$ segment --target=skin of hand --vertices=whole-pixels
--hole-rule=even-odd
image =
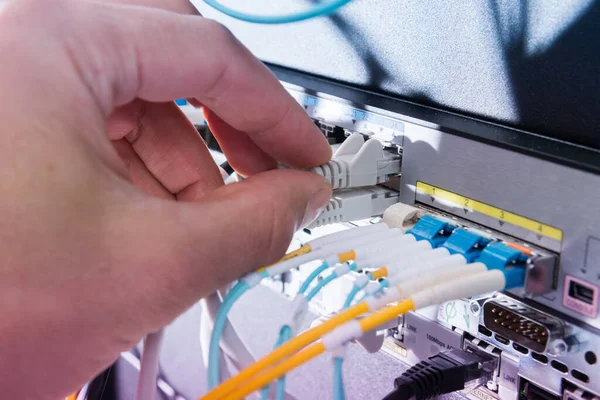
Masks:
[[[325,139],[273,75],[221,25],[192,14],[193,8],[184,0],[87,1],[83,0],[21,0],[8,3],[0,12],[0,305],[0,387],[5,398],[56,400],[72,392],[138,342],[142,336],[165,325],[204,296],[241,275],[278,259],[284,253],[295,230],[314,219],[330,198],[330,187],[318,175],[292,170],[273,170],[278,162],[300,169],[326,163],[332,154]],[[171,100],[188,97],[203,105],[206,117],[233,167],[250,178],[226,187],[201,138]]]

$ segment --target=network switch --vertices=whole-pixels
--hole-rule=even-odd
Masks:
[[[596,399],[600,394],[600,381],[593,379],[598,373],[596,348],[600,348],[600,321],[598,314],[600,275],[594,268],[598,264],[595,227],[600,225],[600,215],[589,212],[594,203],[576,196],[571,183],[592,188],[600,188],[600,175],[476,140],[465,133],[446,134],[436,125],[385,109],[372,107],[329,95],[306,91],[300,86],[286,84],[287,89],[315,120],[327,136],[337,143],[355,133],[378,141],[382,149],[392,155],[401,155],[401,168],[391,187],[398,192],[397,201],[414,206],[420,216],[431,216],[448,222],[454,227],[484,239],[482,248],[475,248],[479,258],[484,247],[491,248],[484,255],[488,262],[504,263],[502,268],[523,270],[523,286],[501,293],[493,293],[477,298],[460,299],[425,310],[407,314],[399,325],[387,331],[383,349],[394,360],[412,365],[444,349],[460,348],[492,355],[498,362],[493,378],[485,384],[461,393],[465,398],[492,399]],[[351,287],[351,279],[347,279],[323,294],[315,310],[326,315],[337,309]],[[359,224],[376,223],[379,211]],[[300,280],[308,273],[293,272],[293,281]],[[305,238],[319,233],[317,229],[303,232]],[[352,229],[353,225],[345,223],[342,229]],[[390,184],[378,182],[389,190]]]

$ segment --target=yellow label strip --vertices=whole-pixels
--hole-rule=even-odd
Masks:
[[[562,241],[563,236],[563,232],[559,229],[542,223],[478,201],[422,182],[417,182],[417,191],[459,206],[465,209],[471,210],[510,224],[517,226],[547,237],[560,241]]]

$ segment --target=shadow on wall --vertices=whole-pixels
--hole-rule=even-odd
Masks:
[[[600,0],[581,1],[577,4],[571,3],[539,3],[526,0],[515,2],[505,2],[498,0],[488,0],[490,17],[496,28],[496,33],[501,46],[516,109],[514,113],[518,117],[513,127],[539,133],[545,133],[557,138],[592,147],[600,148],[600,141],[597,136],[600,125],[600,41]],[[402,82],[402,77],[391,75],[371,48],[369,39],[357,25],[338,13],[327,17],[360,57],[368,74],[366,87],[380,91],[386,81]],[[565,21],[562,25],[554,28],[554,34],[539,52],[527,48],[532,46],[531,28],[536,23],[546,28],[551,27],[554,18]],[[448,109],[445,105],[435,101],[424,93],[409,92],[408,100],[431,106]],[[575,16],[570,21],[563,17],[567,12]],[[550,10],[556,14],[537,12]],[[578,11],[572,11],[575,6],[579,6]],[[463,114],[465,110],[455,110]]]
[[[597,147],[600,124],[600,2],[593,1],[580,8],[574,19],[566,29],[556,36],[548,37],[543,49],[539,52],[532,48],[531,27],[535,19],[540,17],[532,12],[532,2],[528,0],[517,2],[512,14],[508,16],[498,0],[489,0],[490,10],[495,21],[498,38],[504,50],[504,56],[507,68],[507,75],[510,79],[520,124],[535,132],[552,132],[560,139],[572,141],[579,144]],[[569,121],[578,121],[577,130],[570,126]]]

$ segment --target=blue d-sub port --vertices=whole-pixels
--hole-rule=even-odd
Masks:
[[[490,244],[482,250],[480,257],[476,261],[480,262],[486,265],[489,270],[499,270],[503,271],[506,278],[506,289],[510,289],[524,286],[526,267],[528,256],[517,250],[499,242],[495,242]]]
[[[465,257],[465,258],[469,263],[474,261],[481,256],[483,249],[489,244],[491,240],[471,232],[463,228],[459,228],[454,230],[448,239],[444,242],[443,247],[447,249],[452,254],[459,254]]]
[[[432,246],[434,248],[440,247],[450,236],[456,227],[447,222],[428,215],[423,215],[413,228],[406,233],[412,234],[417,240],[427,240]]]

